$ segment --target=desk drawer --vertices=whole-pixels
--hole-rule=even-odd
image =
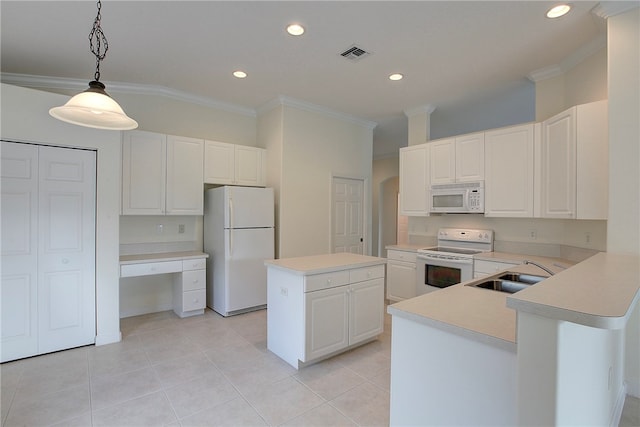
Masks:
[[[205,269],[206,267],[206,258],[200,258],[198,259],[193,259],[183,260],[182,263],[182,267],[183,271]]]
[[[350,283],[355,283],[377,278],[384,278],[385,269],[385,265],[379,265],[354,269],[350,271]]]
[[[132,277],[150,275],[180,272],[182,271],[182,261],[167,261],[163,262],[151,262],[121,265],[120,272],[120,277]]]
[[[349,282],[349,270],[343,270],[334,272],[317,274],[308,276],[305,277],[305,281],[304,292],[309,292],[318,290],[331,288],[348,284]]]
[[[205,270],[192,270],[190,271],[184,271],[182,274],[182,287],[183,291],[188,291],[200,289],[205,289],[206,279],[206,275]]]
[[[204,309],[206,304],[205,292],[204,288],[200,290],[196,290],[184,292],[183,297],[183,302],[182,307],[184,312],[195,310]]]

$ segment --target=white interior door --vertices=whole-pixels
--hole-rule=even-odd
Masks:
[[[2,280],[0,285],[2,301],[2,347],[1,360],[5,361],[87,344],[95,342],[95,153],[91,151],[74,150],[25,144],[2,142],[2,227]]]
[[[360,179],[352,179],[348,178],[334,177],[332,185],[332,253],[344,252],[348,252],[360,254],[364,254],[364,181]]]
[[[95,151],[74,150],[52,147],[40,147],[39,200],[39,227],[38,298],[39,328],[39,352],[44,353],[89,344],[95,342],[95,184],[96,180]]]
[[[38,345],[37,322],[37,285],[38,239],[38,146],[1,142],[0,149],[1,164],[0,168],[1,186],[1,270],[2,274],[0,283],[1,313],[1,362],[36,354]]]

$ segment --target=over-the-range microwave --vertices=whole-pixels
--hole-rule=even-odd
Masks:
[[[463,182],[457,183],[432,185],[430,193],[430,211],[433,213],[484,213],[484,181],[477,181],[475,182]]]

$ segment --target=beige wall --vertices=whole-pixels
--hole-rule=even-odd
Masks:
[[[64,123],[49,116],[48,111],[51,107],[62,105],[68,100],[67,96],[2,84],[1,89],[1,135],[3,139],[60,146],[91,149],[97,151],[96,216],[96,344],[105,344],[120,341],[119,316],[119,248],[118,244],[120,199],[120,132],[91,129]]]
[[[277,253],[280,258],[327,253],[331,252],[331,181],[333,176],[365,179],[365,202],[368,215],[365,225],[367,251],[371,243],[371,216],[372,130],[366,126],[334,115],[311,111],[284,103],[267,112],[261,113],[259,123],[261,145],[272,151],[269,155],[277,155],[280,160],[280,171],[276,172],[273,165],[269,164],[268,185],[276,188],[279,195],[278,220],[275,227],[279,242]]]
[[[372,236],[372,255],[377,256],[387,256],[384,247],[389,244],[396,244],[395,239],[390,240],[388,236],[395,236],[396,222],[395,214],[390,213],[397,212],[395,207],[392,211],[388,205],[390,196],[395,198],[396,194],[391,195],[387,194],[382,194],[382,184],[388,180],[399,176],[399,157],[388,157],[373,160],[372,179],[372,207],[373,211],[372,218],[373,225]],[[398,188],[398,182],[395,182],[395,191],[397,194]],[[380,199],[384,196],[385,200]]]
[[[638,167],[640,163],[640,28],[640,9],[636,9],[608,19],[608,53],[609,131],[609,160],[610,164],[609,189],[609,216],[607,234],[607,251],[640,255],[640,171]],[[626,336],[626,351],[625,376],[630,392],[636,396],[640,396],[640,309],[637,305],[627,325]]]

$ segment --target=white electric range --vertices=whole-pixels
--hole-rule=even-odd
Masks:
[[[419,249],[417,255],[417,281],[416,286],[417,296],[473,279],[473,258],[474,254],[493,251],[493,230],[450,228],[443,228],[438,230],[437,247]]]

